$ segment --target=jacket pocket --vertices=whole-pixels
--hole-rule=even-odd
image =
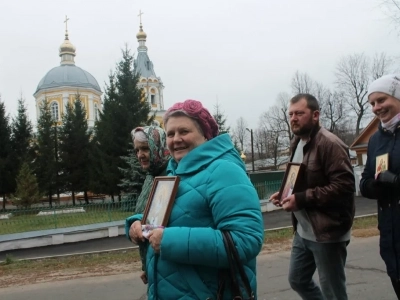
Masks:
[[[308,163],[306,170],[308,187],[312,187],[319,186],[323,185],[325,180],[323,179],[325,178],[321,164],[317,161],[311,159]]]

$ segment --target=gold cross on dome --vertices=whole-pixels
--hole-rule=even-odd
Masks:
[[[140,24],[142,24],[142,15],[144,14],[140,9],[138,16],[140,19]]]
[[[67,30],[67,23],[69,19],[69,17],[68,19],[66,15],[65,17],[65,21],[64,22],[66,25],[65,24],[66,28],[66,32]]]

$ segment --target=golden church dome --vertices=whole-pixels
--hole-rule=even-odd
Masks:
[[[136,36],[138,40],[141,39],[145,39],[147,38],[147,34],[143,31],[142,27],[140,24],[140,29]]]
[[[59,52],[60,50],[60,56],[62,56],[64,54],[71,54],[75,55],[76,48],[75,47],[69,40],[68,37],[68,33],[66,33],[64,42],[60,45]]]

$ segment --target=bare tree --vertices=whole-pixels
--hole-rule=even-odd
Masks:
[[[325,96],[321,100],[321,119],[323,123],[325,128],[326,128],[331,132],[338,134],[337,130],[340,126],[348,117],[348,110],[344,109],[346,107],[343,95],[339,92],[335,92],[333,93],[328,90]]]
[[[351,111],[355,114],[356,118],[355,134],[359,135],[361,128],[363,118],[367,116],[369,112],[368,108],[368,100],[366,96],[368,90],[368,86],[371,81],[387,73],[393,62],[391,58],[386,56],[384,53],[375,55],[372,59],[362,54],[352,54],[341,58],[336,67],[336,82],[339,92],[343,94],[347,105],[349,105]]]
[[[296,71],[292,78],[291,85],[291,87],[293,94],[297,94],[304,93],[312,94],[314,91],[314,87],[315,83],[307,73],[301,73],[298,71]]]
[[[384,12],[389,18],[392,22],[394,24],[395,28],[399,28],[400,24],[400,1],[398,0],[381,0],[381,6]]]
[[[289,150],[290,139],[294,136],[291,131],[288,113],[288,107],[290,96],[286,93],[279,93],[276,104],[263,113],[260,118],[260,129],[263,133],[265,137],[264,142],[264,148],[266,152],[266,156],[272,159],[275,170],[281,162],[283,154]]]
[[[243,117],[240,117],[237,121],[236,123],[236,127],[234,129],[234,136],[239,142],[242,152],[244,149],[244,142],[246,139],[247,132],[246,129],[248,126],[248,124]]]
[[[394,62],[393,58],[389,57],[384,53],[383,52],[379,54],[377,52],[374,56],[371,69],[372,76],[372,80],[378,79],[382,76],[387,73],[392,66]]]

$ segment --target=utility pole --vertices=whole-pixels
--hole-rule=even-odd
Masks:
[[[252,163],[252,172],[256,171],[255,170],[254,161],[254,152],[253,137],[253,130],[248,128],[245,129],[250,132],[251,138],[251,147]]]

